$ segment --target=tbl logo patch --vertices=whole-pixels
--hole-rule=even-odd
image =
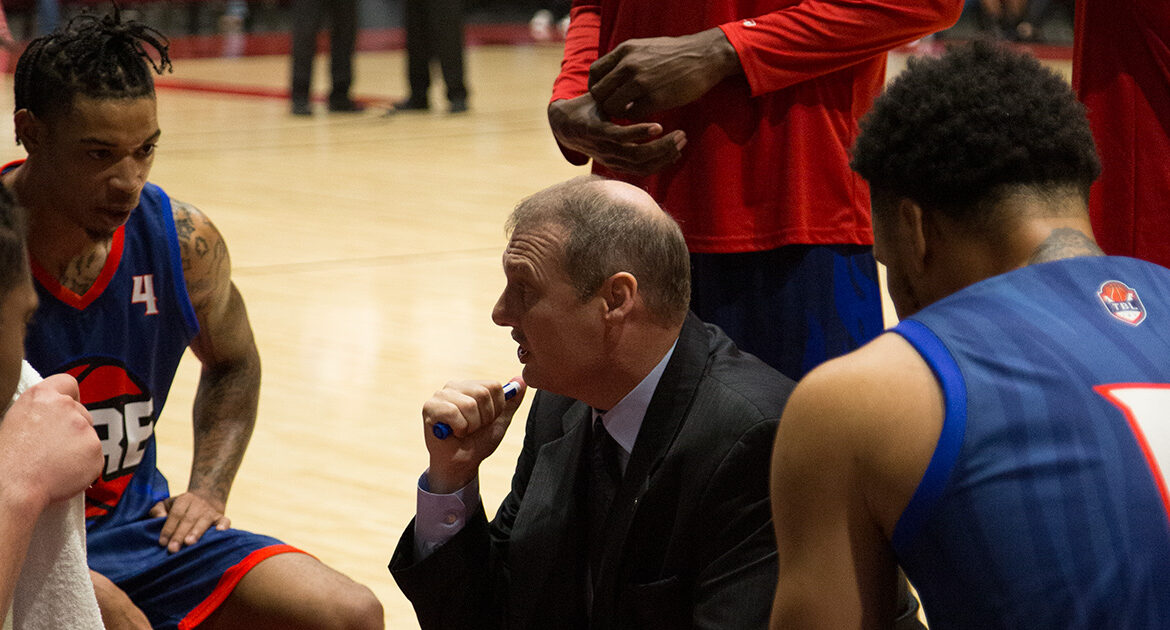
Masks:
[[[1137,326],[1145,320],[1147,313],[1136,291],[1124,283],[1116,280],[1111,280],[1103,283],[1098,290],[1098,296],[1108,312],[1115,318],[1130,325]]]

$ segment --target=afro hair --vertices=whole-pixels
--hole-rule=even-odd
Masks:
[[[1087,198],[1089,187],[1099,174],[1100,165],[1084,110],[1065,79],[1030,56],[992,43],[981,41],[951,49],[939,58],[911,58],[906,69],[877,100],[860,124],[862,130],[853,148],[852,165],[877,194],[908,198],[961,219],[1009,187],[1019,185],[1054,189],[1072,186]]]

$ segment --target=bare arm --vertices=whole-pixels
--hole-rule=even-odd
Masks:
[[[5,412],[0,428],[0,621],[7,613],[26,553],[41,512],[51,503],[71,498],[83,491],[100,474],[103,461],[100,445],[89,414],[78,401],[78,387],[72,376],[56,375],[30,388]]]
[[[189,204],[172,201],[187,288],[201,329],[191,344],[192,351],[203,365],[193,410],[194,448],[188,491],[156,506],[156,515],[168,515],[159,541],[175,552],[182,545],[194,544],[210,525],[225,530],[231,523],[224,514],[228,495],[254,428],[260,387],[260,360],[242,297],[230,278],[230,258],[222,236],[206,216]]]
[[[32,535],[33,530],[43,506],[25,492],[6,483],[0,492],[0,536],[4,542],[0,547],[0,619],[7,615]]]
[[[902,338],[887,333],[862,350],[819,367],[802,380],[789,400],[777,434],[772,463],[772,510],[779,552],[779,574],[771,622],[772,628],[891,628],[897,607],[895,561],[888,539],[926,468],[941,429],[942,397],[927,366]]]

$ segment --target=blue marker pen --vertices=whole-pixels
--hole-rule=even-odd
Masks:
[[[442,440],[451,435],[452,431],[447,423],[439,422],[432,426],[432,431],[436,438]],[[514,397],[519,390],[519,383],[515,381],[511,381],[506,384],[502,388],[505,400],[509,400]]]

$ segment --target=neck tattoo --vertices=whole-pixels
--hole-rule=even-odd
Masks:
[[[1090,237],[1079,230],[1065,227],[1054,229],[1048,236],[1034,251],[1027,264],[1033,264],[1080,256],[1101,256],[1105,254]]]

